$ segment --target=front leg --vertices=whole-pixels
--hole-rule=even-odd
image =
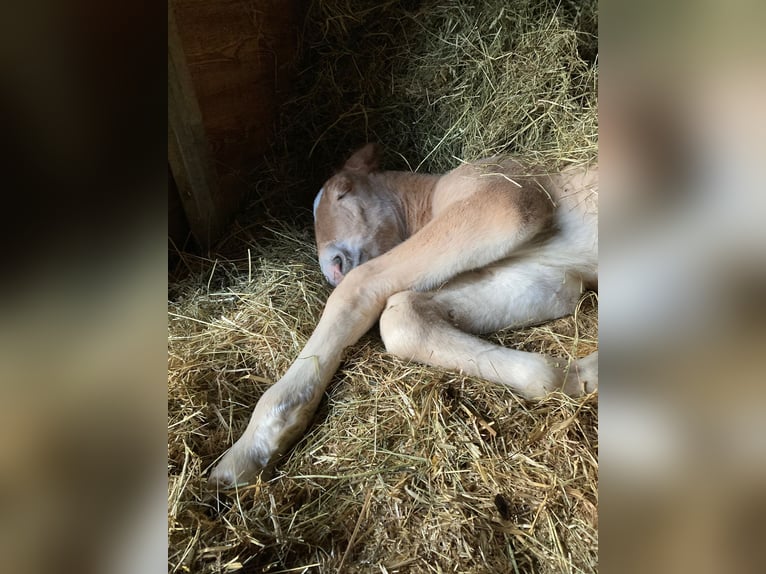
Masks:
[[[261,471],[272,461],[284,453],[304,432],[320,400],[325,387],[322,382],[318,367],[313,365],[310,359],[303,358],[296,361],[283,377],[263,394],[256,406],[246,429],[242,435],[229,450],[210,474],[209,483],[212,487],[229,487],[253,482]]]
[[[263,469],[286,452],[303,434],[319,404],[326,388],[339,365],[345,348],[355,343],[376,322],[386,299],[370,290],[360,289],[361,274],[351,273],[331,295],[317,327],[299,356],[283,377],[262,395],[243,434],[225,454],[209,476],[210,488],[225,488],[252,483]]]

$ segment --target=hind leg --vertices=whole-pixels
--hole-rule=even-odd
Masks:
[[[461,372],[506,385],[525,398],[539,398],[556,389],[575,396],[596,390],[597,382],[597,357],[595,353],[567,367],[566,363],[540,354],[508,349],[485,341],[473,335],[510,327],[522,327],[541,323],[573,313],[582,291],[581,281],[558,269],[524,261],[492,267],[464,275],[435,292],[405,291],[390,297],[380,321],[381,335],[389,352],[406,359]]]

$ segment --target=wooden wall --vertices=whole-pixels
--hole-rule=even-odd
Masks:
[[[298,50],[298,30],[305,7],[303,0],[170,0],[170,7],[188,72],[202,118],[207,144],[218,180],[218,189],[213,193],[219,218],[228,221],[247,190],[247,175],[254,164],[268,149],[274,133],[279,104],[290,96],[294,60]]]

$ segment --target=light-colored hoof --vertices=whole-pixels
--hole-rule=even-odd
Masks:
[[[240,439],[224,455],[218,464],[213,468],[208,478],[208,488],[212,490],[223,490],[246,486],[255,483],[261,473],[267,465],[257,459],[257,456],[253,456],[252,450]]]
[[[564,383],[563,391],[570,396],[580,396],[592,393],[598,390],[598,351],[574,362],[571,364]]]

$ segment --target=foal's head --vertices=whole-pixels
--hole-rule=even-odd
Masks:
[[[379,171],[379,147],[374,144],[368,144],[351,156],[340,171],[328,180],[319,192],[314,202],[315,231],[320,265],[326,278],[333,286],[337,286],[349,271],[367,261],[389,250],[404,239],[404,226],[391,194],[385,187],[385,173]]]

